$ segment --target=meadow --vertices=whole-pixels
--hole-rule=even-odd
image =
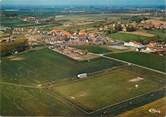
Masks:
[[[38,115],[45,116],[55,116],[53,115],[62,116],[67,116],[82,115],[84,114],[74,108],[70,105],[62,103],[65,102],[59,98],[55,96],[51,93],[49,91],[49,93],[43,89],[30,88],[26,88],[17,86],[4,85],[0,84],[1,93],[0,100],[1,100],[0,113],[1,116],[40,116]]]
[[[140,35],[132,34],[120,32],[116,33],[114,33],[110,35],[111,38],[116,40],[129,41],[141,41],[153,39],[153,37],[149,37]]]
[[[108,56],[118,59],[130,62],[136,64],[148,67],[154,69],[159,70],[165,72],[166,72],[166,56],[161,56],[154,54],[143,53],[137,52],[125,52],[123,53],[117,53],[108,55]]]
[[[82,73],[89,73],[99,71],[105,69],[110,68],[121,65],[121,63],[120,63],[102,58],[93,59],[93,60],[79,62],[71,59],[67,57],[50,50],[45,48],[45,49],[29,51],[26,51],[22,53],[15,55],[7,57],[3,57],[1,61],[2,61],[1,66],[2,70],[1,71],[1,79],[5,81],[10,82],[20,83],[27,84],[40,83],[55,80],[69,79],[77,76],[77,74]]]
[[[157,40],[166,42],[166,29],[156,29],[152,30],[147,30],[147,32],[155,35],[155,37]]]

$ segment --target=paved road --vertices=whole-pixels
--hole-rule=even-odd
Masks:
[[[113,60],[124,63],[131,65],[132,65],[142,68],[155,72],[165,75],[166,75],[166,72],[164,72],[154,69],[143,66],[129,62],[122,60],[110,57],[106,56],[102,54],[94,54],[104,58],[108,59]]]

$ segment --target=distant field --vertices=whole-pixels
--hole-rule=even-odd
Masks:
[[[29,22],[25,22],[18,18],[12,17],[13,18],[7,17],[1,17],[1,24],[2,26],[11,27],[11,26],[14,27],[22,25],[30,25],[30,23]]]
[[[161,56],[153,54],[142,53],[134,52],[127,52],[123,53],[119,53],[111,54],[108,56],[119,59],[133,63],[144,66],[154,69],[159,70],[165,72],[166,72],[166,56]]]
[[[38,115],[45,116],[56,116],[54,115],[61,116],[68,116],[79,115],[82,113],[80,112],[72,107],[72,106],[65,104],[61,102],[63,100],[60,100],[52,94],[49,92],[45,91],[42,89],[37,89],[18,87],[16,86],[0,85],[1,92],[0,95],[0,115],[3,116],[40,116]]]
[[[90,112],[105,106],[112,105],[136,96],[141,95],[150,91],[152,91],[162,87],[164,85],[159,82],[159,81],[158,77],[154,75],[151,78],[151,74],[143,74],[132,71],[128,69],[123,68],[119,68],[110,71],[106,71],[99,74],[93,75],[95,76],[90,76],[86,79],[85,80],[75,81],[61,85],[56,85],[54,89],[56,93],[57,92],[62,96],[68,100],[72,101],[75,104]],[[143,77],[143,80],[137,81],[135,80],[139,77]],[[134,87],[137,83],[138,87]],[[152,80],[155,79],[156,79],[156,80]]]
[[[159,30],[155,29],[157,30],[148,30],[147,32],[155,35],[155,37],[157,40],[166,41],[166,29],[164,30],[157,29]]]
[[[163,98],[162,98],[158,100],[151,103],[147,104],[143,106],[132,110],[121,114],[118,116],[116,117],[164,117],[166,113],[166,97],[165,97]],[[161,112],[159,113],[151,113],[150,114],[149,109],[156,109],[156,110]]]
[[[77,74],[86,72],[89,73],[99,71],[103,69],[109,68],[120,65],[122,64],[112,61],[106,59],[100,58],[88,61],[85,61],[81,62],[75,61],[67,57],[52,51],[48,49],[40,49],[42,50],[30,51],[26,52],[16,55],[2,58],[1,67],[2,68],[1,72],[1,76],[4,81],[22,83],[24,84],[29,83],[38,83],[46,81],[54,80],[58,80],[67,78],[68,79],[74,77],[76,77]]]
[[[104,47],[102,47],[95,45],[82,45],[80,46],[73,46],[79,49],[86,50],[89,52],[95,53],[98,54],[102,54],[112,51]]]
[[[154,35],[153,34],[141,31],[136,31],[132,32],[124,32],[128,34],[133,34],[143,36],[150,37],[154,37]]]
[[[151,39],[153,37],[150,37],[139,35],[126,33],[120,32],[116,33],[111,34],[112,39],[120,40],[125,41],[132,41],[133,40],[134,41],[147,40]]]

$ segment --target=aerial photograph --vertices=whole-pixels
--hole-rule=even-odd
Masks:
[[[166,117],[166,0],[0,0],[0,116],[27,116],[84,117]]]

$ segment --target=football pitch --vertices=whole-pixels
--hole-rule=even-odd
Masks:
[[[166,80],[164,75],[140,68],[123,64],[118,62],[103,58],[91,59],[93,60],[79,62],[57,53],[48,49],[44,48],[39,50],[27,51],[13,56],[7,57],[2,58],[0,81],[1,96],[0,98],[1,102],[0,111],[1,109],[0,115],[27,115],[31,116],[37,115],[50,116],[54,115],[63,116],[67,115],[71,116],[78,115],[82,116],[92,114],[97,112],[110,106],[119,105],[124,109],[125,108],[127,110],[123,110],[116,108],[110,110],[115,115],[124,111],[130,110],[131,105],[126,104],[122,106],[121,103],[126,102],[131,99],[160,89],[164,87],[166,83]],[[154,100],[149,96],[145,96],[147,97],[139,98],[138,104],[143,105],[150,102]],[[77,79],[76,76],[81,73],[88,73],[88,77],[83,79]],[[139,106],[133,102],[132,108],[135,108]],[[147,102],[145,100],[149,97]],[[102,115],[100,113],[96,115]]]
[[[60,54],[45,48],[45,49],[29,51],[19,54],[12,56],[2,58],[1,67],[2,68],[1,73],[1,80],[8,82],[26,84],[39,84],[44,82],[60,80],[67,79],[71,79],[81,73],[90,73],[98,71],[116,66],[122,65],[122,64],[115,61],[111,61],[106,59],[100,58],[95,59],[87,61],[78,62]]]
[[[143,74],[142,75],[140,71],[137,72],[127,67],[124,67],[115,69],[109,70],[107,70],[104,72],[90,76],[84,79],[77,80],[72,82],[57,86],[54,87],[54,91],[60,95],[64,98],[79,106],[79,107],[88,112],[93,112],[99,109],[101,109],[110,105],[115,105],[130,99],[159,89],[163,87],[165,83],[161,83],[163,79],[156,79],[159,77],[153,75],[153,77],[149,74]]]

